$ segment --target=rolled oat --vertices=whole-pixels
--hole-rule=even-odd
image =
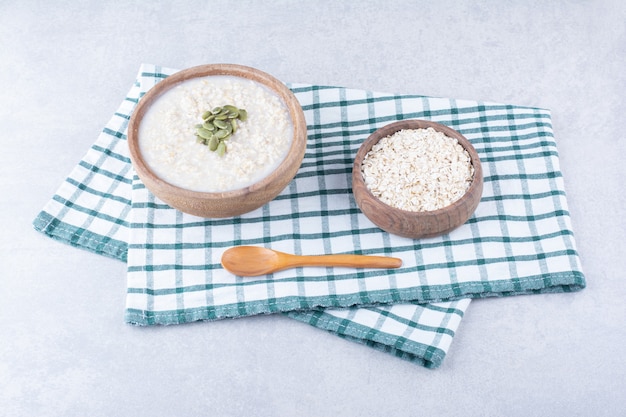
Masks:
[[[457,140],[431,128],[426,129],[404,129],[382,139],[366,154],[362,164],[362,171],[365,184],[370,191],[383,202],[393,207],[414,212],[437,210],[449,205],[461,198],[470,186],[475,172],[468,152],[459,144]]]

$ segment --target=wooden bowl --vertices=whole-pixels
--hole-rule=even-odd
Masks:
[[[483,178],[481,164],[475,149],[467,139],[458,132],[442,124],[421,120],[402,120],[385,126],[377,130],[366,139],[357,152],[353,166],[352,179],[352,188],[357,205],[361,210],[372,222],[385,231],[397,235],[416,239],[441,235],[449,232],[466,222],[475,210],[481,198],[483,186]],[[444,134],[449,137],[457,139],[459,143],[469,154],[474,170],[473,179],[467,191],[460,199],[445,207],[437,210],[416,212],[403,210],[388,205],[373,195],[364,182],[361,166],[366,155],[379,140],[404,129],[425,129],[430,127]]]
[[[169,205],[183,212],[206,218],[222,218],[240,215],[254,210],[264,205],[276,197],[288,184],[293,179],[301,164],[305,153],[307,135],[305,118],[301,106],[291,91],[281,82],[269,74],[253,68],[234,64],[210,64],[190,68],[173,74],[157,84],[146,93],[140,101],[130,119],[128,131],[128,143],[132,164],[137,174],[147,188],[156,196]],[[194,78],[217,75],[224,75],[245,78],[261,84],[272,91],[281,98],[288,109],[293,127],[293,140],[285,158],[274,171],[256,183],[240,189],[221,192],[200,192],[178,187],[167,182],[154,173],[142,156],[138,140],[139,127],[148,108],[165,92],[184,81]]]

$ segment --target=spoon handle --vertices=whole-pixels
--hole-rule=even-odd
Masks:
[[[343,254],[336,254],[334,255],[288,255],[285,260],[289,267],[302,266],[332,266],[366,268],[399,268],[402,264],[402,260],[398,258],[378,256]]]

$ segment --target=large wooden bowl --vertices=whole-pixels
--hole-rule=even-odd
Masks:
[[[210,64],[190,68],[173,74],[157,84],[143,96],[130,119],[128,131],[128,143],[132,164],[137,174],[148,190],[170,206],[187,213],[206,218],[222,218],[240,215],[254,210],[264,205],[276,197],[293,179],[301,164],[305,153],[307,135],[305,118],[301,106],[291,91],[281,82],[269,74],[253,68],[234,64]],[[138,141],[138,132],[143,117],[149,107],[164,93],[181,82],[194,78],[216,75],[225,75],[244,78],[258,82],[271,90],[283,100],[288,109],[293,126],[293,138],[291,146],[286,157],[274,171],[258,182],[245,188],[222,192],[199,192],[177,187],[162,179],[152,171],[142,156]]]
[[[353,165],[352,180],[353,193],[357,204],[361,210],[372,222],[385,231],[397,235],[416,239],[441,235],[449,232],[465,223],[476,209],[481,198],[483,187],[483,178],[481,164],[475,149],[467,139],[458,132],[442,124],[423,120],[404,120],[389,124],[377,130],[366,139],[357,152]],[[461,198],[450,205],[438,210],[415,212],[398,209],[382,202],[372,194],[365,184],[361,168],[365,156],[379,140],[403,129],[425,129],[429,127],[457,140],[468,152],[474,169],[474,175],[471,185]]]

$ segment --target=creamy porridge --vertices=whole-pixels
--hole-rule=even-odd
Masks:
[[[171,184],[194,191],[211,192],[227,191],[246,187],[269,175],[286,157],[293,138],[293,128],[287,107],[278,96],[259,83],[247,79],[229,76],[209,76],[188,80],[172,88],[154,101],[144,116],[138,132],[139,147],[148,166],[160,177]],[[202,115],[207,111],[227,104],[247,111],[247,119],[239,122],[236,131],[228,139],[225,153],[212,152],[208,146],[197,141],[197,125],[202,122]]]

